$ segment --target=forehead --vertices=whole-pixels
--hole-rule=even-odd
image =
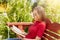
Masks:
[[[33,11],[34,13],[38,11],[34,9]]]

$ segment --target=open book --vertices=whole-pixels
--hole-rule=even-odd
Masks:
[[[25,33],[23,32],[15,26],[13,24],[13,27],[11,27],[11,30],[17,34],[23,37],[25,37],[23,34]]]

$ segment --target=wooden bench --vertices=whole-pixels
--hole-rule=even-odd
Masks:
[[[46,20],[47,22],[47,27],[43,36],[42,35],[42,40],[58,40],[59,39],[60,40],[60,24],[55,22],[54,23],[50,23],[52,22],[48,19]]]
[[[44,35],[43,35],[41,40],[60,40],[60,24],[58,23],[54,23],[56,22],[52,23],[48,18],[46,21],[47,27],[46,25],[46,29]],[[25,28],[25,26],[30,26],[28,25],[19,26],[22,24],[19,24],[19,21],[17,24],[13,24],[17,26],[18,26],[19,29],[24,30],[23,28]]]

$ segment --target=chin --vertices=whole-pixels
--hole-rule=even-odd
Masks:
[[[36,18],[35,21],[38,21]]]

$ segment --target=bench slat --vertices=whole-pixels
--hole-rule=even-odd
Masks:
[[[45,32],[50,35],[58,39],[60,38],[60,35],[59,34],[47,29]]]

